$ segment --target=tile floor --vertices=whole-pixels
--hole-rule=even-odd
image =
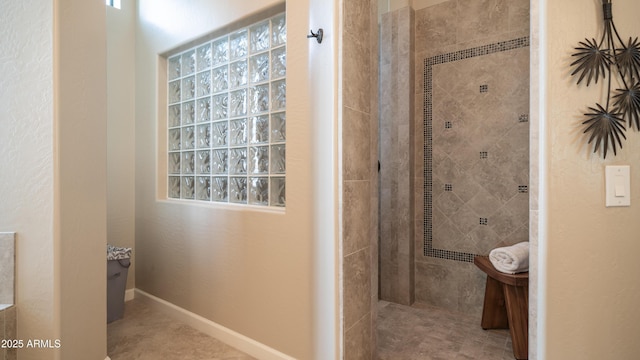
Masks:
[[[380,300],[378,304],[377,333],[378,360],[456,360],[460,359],[487,360],[514,360],[510,336],[508,330],[483,330],[480,325],[480,316],[474,317],[450,312],[446,310],[419,304],[408,306],[401,305]]]
[[[514,359],[508,330],[482,330],[479,324],[479,318],[453,313],[445,310],[424,305],[405,306],[380,300],[378,304],[377,335],[378,352],[378,360],[453,360],[462,359],[485,360],[510,360]],[[184,324],[179,323],[150,306],[145,298],[138,298],[125,303],[125,317],[108,325],[108,355],[113,360],[149,360],[153,359],[182,360],[248,360],[254,358]]]
[[[117,320],[107,326],[107,352],[111,360],[155,360],[159,359],[168,360],[249,360],[254,358],[184,324],[177,322],[150,306],[145,298],[137,298],[125,303],[125,313],[123,319]]]

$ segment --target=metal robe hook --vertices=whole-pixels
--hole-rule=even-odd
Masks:
[[[310,30],[311,35],[307,35],[307,38],[316,38],[316,39],[319,44],[322,42],[323,36],[323,29],[321,28],[319,28],[316,34],[315,32],[314,34],[313,30]]]

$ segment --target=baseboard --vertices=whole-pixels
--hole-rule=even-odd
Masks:
[[[263,344],[234,331],[201,316],[184,309],[139,289],[136,288],[134,297],[144,297],[149,299],[154,307],[179,321],[183,322],[196,329],[225,343],[258,359],[267,360],[296,360],[289,356]]]
[[[135,289],[131,288],[133,289],[129,289],[125,290],[125,296],[124,301],[126,302],[134,299],[135,297]]]

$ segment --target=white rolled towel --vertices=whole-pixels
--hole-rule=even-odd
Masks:
[[[513,274],[521,272],[527,272],[529,268],[529,242],[522,242],[511,246],[496,248],[491,251],[489,255],[489,258],[494,267],[499,271],[504,273]]]

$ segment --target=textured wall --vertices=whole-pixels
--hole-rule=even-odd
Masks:
[[[546,19],[545,37],[540,45],[547,71],[541,74],[546,96],[541,99],[545,107],[540,115],[545,158],[541,159],[542,202],[540,206],[541,221],[547,225],[540,234],[541,264],[546,267],[546,286],[538,292],[542,299],[543,338],[539,340],[546,344],[546,350],[537,358],[556,359],[631,359],[640,358],[640,343],[637,336],[640,332],[640,264],[638,260],[640,225],[640,154],[637,150],[640,144],[640,134],[634,130],[627,130],[627,140],[617,156],[608,155],[606,160],[591,152],[581,132],[582,114],[597,102],[603,104],[606,82],[590,86],[576,85],[576,79],[569,76],[570,55],[578,42],[601,33],[602,9],[599,2],[565,1],[544,1],[545,6],[539,14]],[[605,208],[605,165],[624,165],[631,165],[631,207]],[[613,4],[613,17],[622,39],[638,36],[637,14],[640,10],[640,4],[634,0],[615,0]]]
[[[0,115],[3,130],[0,134],[1,169],[12,169],[1,173],[0,231],[16,231],[16,294],[18,339],[62,339],[64,350],[27,348],[20,350],[20,359],[82,358],[86,357],[102,359],[106,356],[105,293],[106,272],[104,259],[106,208],[106,96],[104,3],[69,0],[46,4],[39,2],[4,3],[1,16],[3,41],[0,48],[6,56],[1,59]]]
[[[342,124],[342,192],[343,256],[344,318],[343,322],[344,336],[344,359],[369,359],[374,357],[375,347],[375,323],[377,296],[377,210],[375,205],[377,201],[377,70],[377,2],[348,0],[343,2],[342,15],[343,26],[342,39],[342,106],[341,110]]]
[[[480,151],[473,146],[489,139],[482,135],[482,125],[497,120],[489,102],[480,103],[480,98],[467,101],[472,106],[464,110],[455,104],[463,100],[464,91],[472,91],[480,97],[479,81],[487,79],[488,64],[500,61],[478,57],[479,62],[470,58],[465,65],[458,61],[433,66],[433,137],[444,138],[466,128],[469,138],[451,136],[444,142],[450,146],[448,150],[434,148],[433,153],[433,220],[433,248],[471,253],[476,252],[484,253],[494,246],[526,239],[526,220],[509,223],[514,211],[506,206],[511,199],[494,198],[492,214],[497,214],[500,207],[506,215],[493,223],[503,233],[497,241],[491,236],[488,225],[473,233],[474,228],[479,229],[481,215],[469,210],[471,197],[463,201],[444,192],[448,179],[469,180],[455,163],[479,160]],[[451,0],[416,11],[415,29],[416,53],[415,69],[416,119],[424,119],[424,59],[444,54],[527,36],[529,30],[528,1]],[[416,300],[480,316],[485,277],[470,263],[448,260],[447,256],[423,257],[424,231],[424,154],[423,121],[416,121],[413,133],[415,137],[415,195],[414,199],[416,262],[415,272]],[[515,106],[500,112],[501,117],[508,113],[513,124],[518,122],[519,115],[527,110],[527,85],[510,81],[507,73],[494,74],[494,88],[518,88],[522,97]],[[497,138],[490,144],[496,150],[485,150],[495,156],[490,165],[494,166],[498,163],[523,165],[521,160],[506,160]],[[520,217],[526,218],[526,193],[516,199],[513,204]],[[483,182],[491,189],[491,178],[503,171],[487,171],[477,168]],[[454,126],[444,135],[444,122],[438,116],[452,116]],[[520,178],[526,175],[527,165],[505,171]],[[458,222],[448,227],[438,227],[435,222],[447,223],[452,217]],[[525,60],[518,60],[519,72],[529,70]],[[512,103],[495,98],[493,102],[503,108]],[[479,210],[486,211],[487,202],[478,201]],[[477,71],[469,80],[470,74],[464,75],[465,68]],[[515,178],[508,181],[517,183],[510,191],[518,192],[518,184]],[[513,134],[508,134],[502,147],[506,147]],[[468,191],[475,196],[482,192],[478,188]],[[487,116],[476,116],[480,106]],[[512,239],[512,232],[519,229],[521,234]],[[521,159],[527,156],[525,152],[515,157]],[[521,133],[523,141],[527,140],[527,133]],[[444,217],[443,208],[451,213]],[[472,123],[476,118],[484,121]],[[458,70],[451,67],[464,66]],[[466,167],[475,165],[467,162]],[[447,99],[456,101],[446,103]]]
[[[414,192],[412,179],[414,175],[413,163],[414,149],[410,131],[413,127],[414,88],[414,46],[413,42],[414,12],[410,6],[382,15],[380,26],[380,104],[379,157],[381,164],[381,169],[379,174],[380,188],[379,212],[380,216],[380,299],[408,305],[414,302],[414,220],[413,209],[410,204]]]
[[[30,1],[12,2],[4,1],[0,12],[1,34],[0,51],[4,56],[0,57],[0,152],[0,199],[0,231],[16,232],[16,303],[20,305],[18,338],[55,338],[58,321],[56,317],[54,285],[54,162],[53,143],[54,123],[53,42],[53,2]],[[21,350],[21,359],[53,359],[54,353],[45,353],[32,349]]]

